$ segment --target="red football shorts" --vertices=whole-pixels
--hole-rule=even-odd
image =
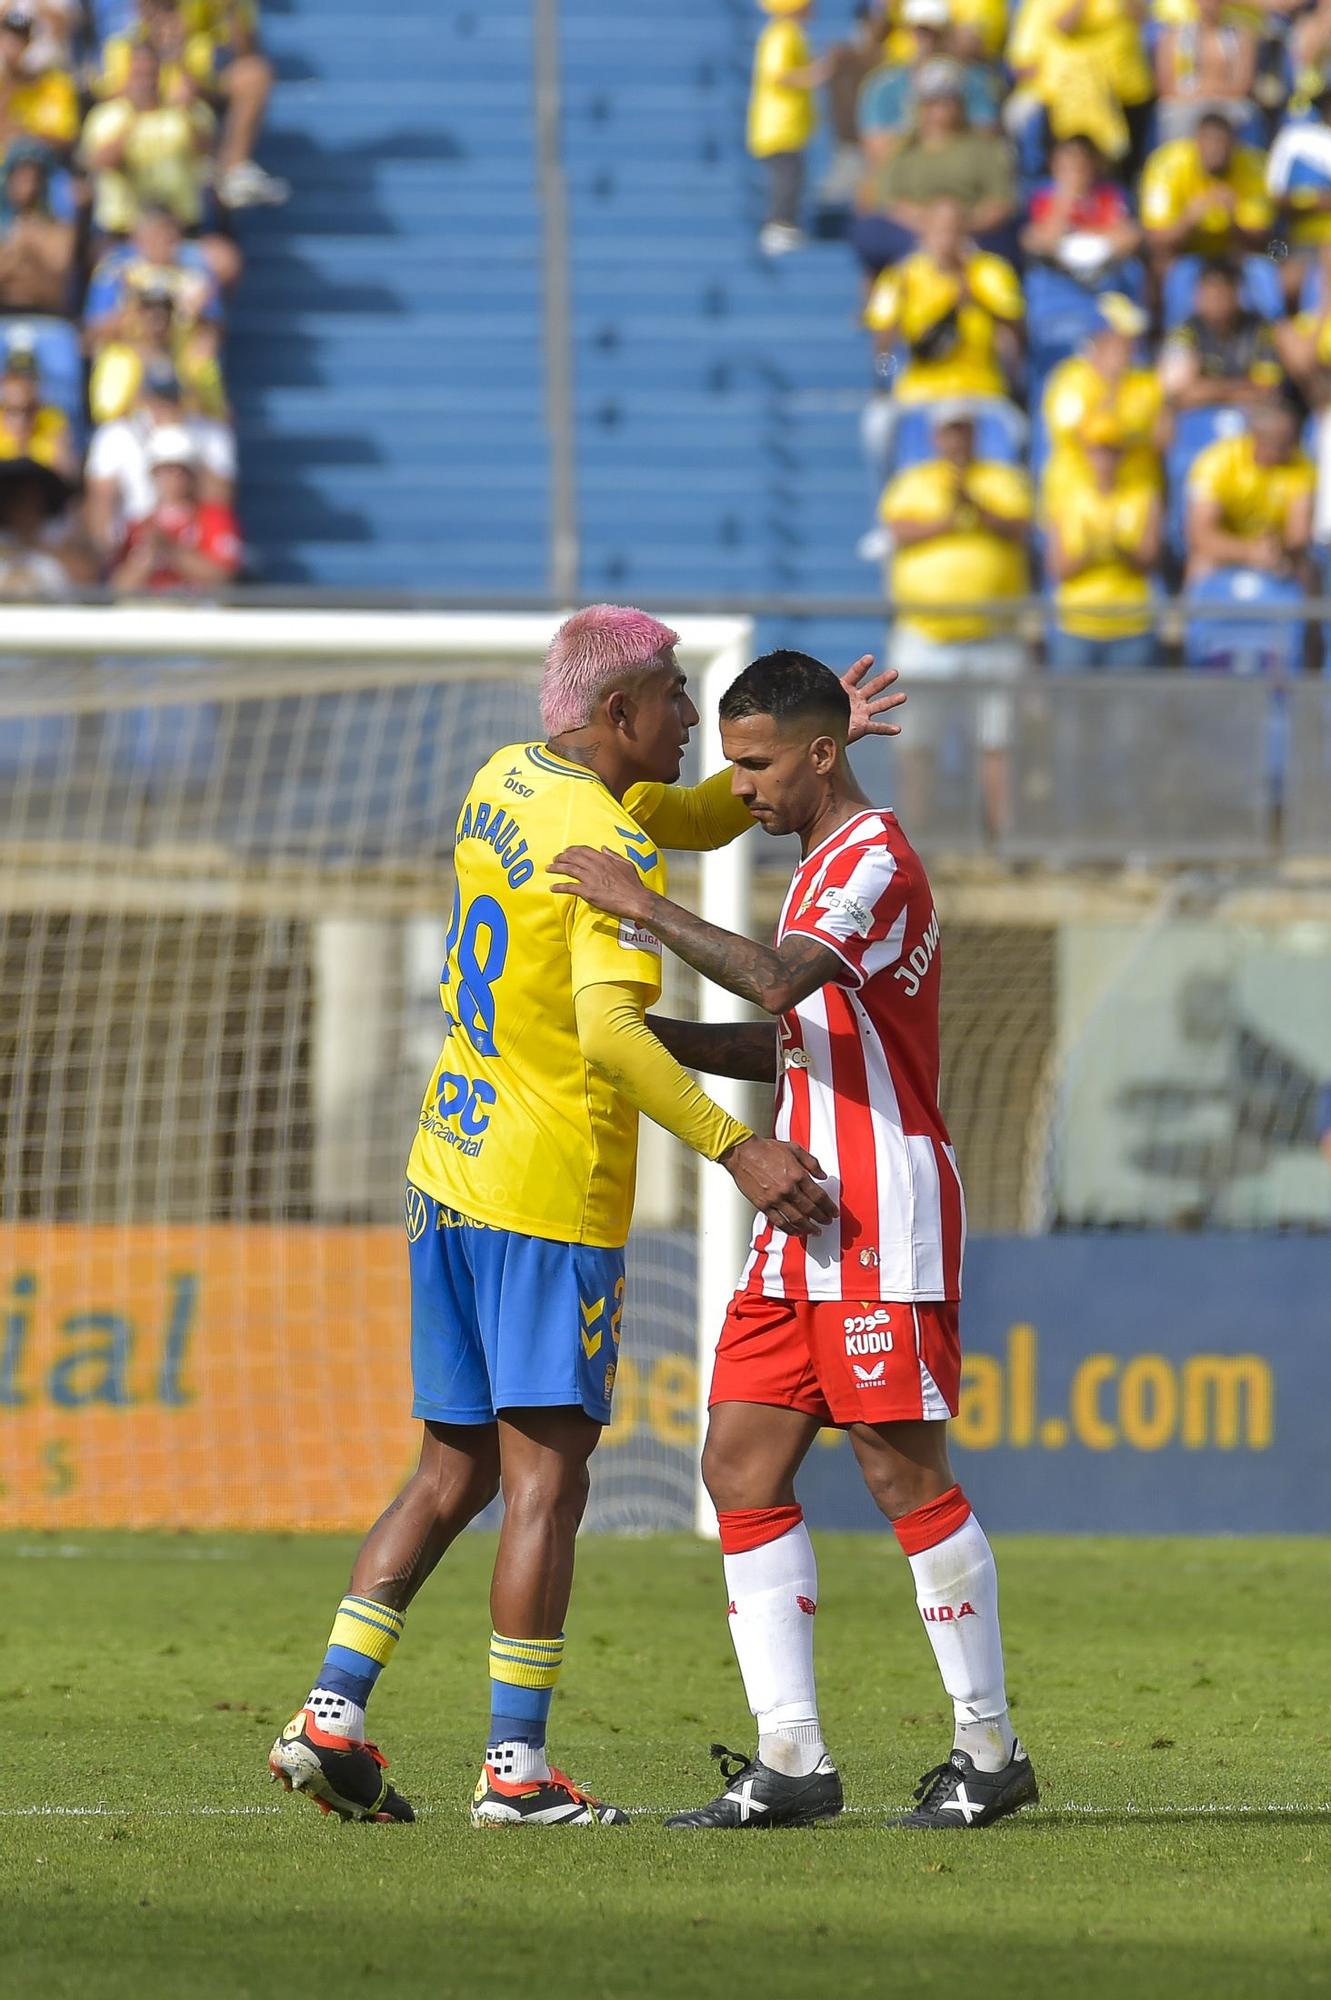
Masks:
[[[956,1302],[902,1303],[783,1300],[743,1291],[732,1298],[717,1349],[709,1403],[740,1401],[791,1408],[833,1426],[953,1417],[957,1411],[960,1381],[959,1309]]]

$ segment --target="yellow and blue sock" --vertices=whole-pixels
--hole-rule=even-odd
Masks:
[[[550,1776],[545,1747],[550,1705],[563,1663],[564,1637],[510,1639],[492,1632],[490,1644],[491,1714],[486,1761],[494,1774],[510,1783],[524,1783]]]
[[[380,1673],[390,1660],[404,1628],[405,1614],[368,1598],[349,1594],[340,1602],[316,1684],[306,1704],[322,1729],[359,1740],[364,1735],[364,1710]]]

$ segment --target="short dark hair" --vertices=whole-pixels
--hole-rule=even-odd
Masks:
[[[776,722],[821,718],[844,730],[850,723],[850,699],[837,676],[829,667],[805,653],[778,649],[753,661],[726,690],[718,706],[721,721],[735,721],[751,715],[770,715]]]
[[[1235,138],[1235,129],[1232,121],[1224,112],[1217,110],[1207,110],[1199,117],[1195,128],[1197,132],[1208,126],[1220,129],[1231,139]]]
[[[1242,275],[1236,264],[1226,258],[1212,258],[1203,263],[1197,278],[1198,285],[1207,281],[1221,280],[1236,290],[1240,287],[1242,282]]]

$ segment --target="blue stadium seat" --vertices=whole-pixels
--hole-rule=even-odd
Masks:
[[[110,36],[126,32],[133,26],[137,12],[135,0],[92,0],[88,10],[94,36],[98,43],[104,42]]]
[[[1056,267],[1036,262],[1028,266],[1024,281],[1027,306],[1028,347],[1032,377],[1044,378],[1057,364],[1078,351],[1097,322],[1097,296],[1108,291],[1122,292],[1141,303],[1145,299],[1146,275],[1143,265],[1135,258],[1106,272],[1094,287],[1086,287]]]
[[[1242,672],[1297,671],[1302,665],[1306,628],[1301,621],[1273,617],[1270,621],[1225,616],[1236,607],[1300,605],[1304,598],[1303,587],[1292,579],[1272,577],[1264,572],[1242,569],[1217,570],[1192,588],[1190,596],[1209,610],[1188,620],[1183,649],[1188,666]]]

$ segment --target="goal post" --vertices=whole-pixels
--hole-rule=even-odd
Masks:
[[[451,885],[451,826],[471,774],[499,742],[538,733],[536,681],[558,615],[152,607],[9,609],[0,672],[0,1456],[0,1525],[351,1528],[368,1521],[410,1461],[400,1180],[421,1091],[439,1048],[437,981]],[[711,1352],[748,1226],[734,1185],[646,1123],[616,1417],[597,1456],[591,1523],[621,1530],[708,1524],[697,1468],[698,1421]],[[699,772],[715,766],[715,698],[749,659],[748,620],[674,618],[704,724]],[[726,926],[744,928],[747,863],[733,854],[703,871],[681,861],[679,892]],[[697,983],[667,962],[667,1005],[692,1006]],[[699,1010],[720,1018],[730,1002],[712,992]]]
[[[714,1175],[699,1206],[697,1229],[697,1437],[705,1439],[712,1358],[730,1297],[734,1292],[749,1238],[752,1215],[731,1177]],[[751,922],[751,849],[760,836],[753,829],[727,847],[702,856],[699,871],[699,911],[704,919],[722,928],[748,935]],[[703,675],[700,702],[703,769],[719,769],[723,762],[718,714],[721,696],[748,663],[750,632],[747,626],[712,654]],[[723,1021],[745,1018],[745,1004],[724,990],[703,984],[699,1009],[704,1018]],[[742,1115],[746,1107],[744,1087],[725,1078],[706,1078],[708,1092],[733,1115]],[[718,1532],[715,1510],[699,1476],[696,1487],[695,1527],[700,1536],[715,1537]]]

